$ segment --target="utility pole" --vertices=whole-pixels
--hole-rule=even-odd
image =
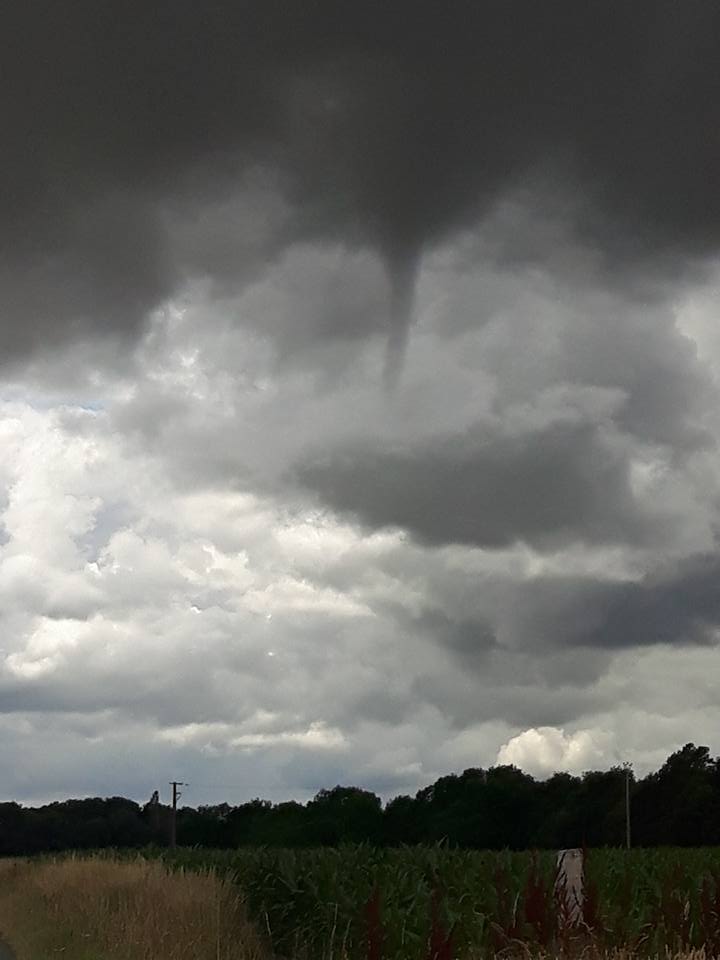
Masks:
[[[629,851],[631,847],[631,830],[630,807],[630,785],[631,765],[627,761],[624,765],[625,769],[625,808],[626,830],[626,847]]]
[[[178,788],[188,784],[177,781],[172,781],[170,784],[172,788],[172,802],[171,825],[171,831],[170,846],[172,850],[176,849],[177,842],[176,825],[177,801],[182,795]]]

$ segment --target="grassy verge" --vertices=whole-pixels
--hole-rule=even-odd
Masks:
[[[267,960],[268,954],[246,916],[236,889],[210,872],[169,872],[160,864],[140,860],[132,862],[76,858],[41,862],[0,862],[0,937],[11,945],[19,960],[47,960],[56,956],[68,960]]]

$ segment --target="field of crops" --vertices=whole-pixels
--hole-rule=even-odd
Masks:
[[[334,849],[298,850],[253,849],[223,852],[183,850],[167,857],[184,868],[212,866],[231,873],[245,895],[252,917],[270,936],[277,955],[318,960],[347,957],[351,960],[444,960],[485,956],[525,944],[531,948],[579,950],[590,941],[602,948],[624,947],[652,955],[704,945],[709,955],[720,955],[720,849],[596,850],[587,854],[584,914],[580,930],[569,927],[555,889],[555,854],[474,852],[434,848],[375,849],[364,845]]]

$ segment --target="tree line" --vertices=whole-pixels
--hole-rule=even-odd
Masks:
[[[176,817],[178,845],[224,848],[243,846],[325,846],[362,842],[390,846],[444,842],[452,846],[481,849],[510,849],[616,846],[625,842],[625,770],[619,767],[575,776],[560,772],[542,782],[512,766],[505,765],[444,776],[412,796],[398,796],[384,805],[378,795],[358,787],[339,786],[322,790],[307,803],[254,800],[235,806],[224,804],[179,808]],[[172,810],[160,802],[157,791],[145,805],[121,797],[68,800],[29,808],[13,802],[0,803],[0,855],[23,855],[72,849],[133,848],[169,843]],[[708,748],[690,743],[671,755],[659,770],[639,780],[630,776],[632,844],[640,846],[699,846],[720,844],[720,758],[712,759]]]

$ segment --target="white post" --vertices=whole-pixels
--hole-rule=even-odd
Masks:
[[[567,919],[573,926],[581,922],[583,914],[583,854],[580,848],[572,848],[558,851],[557,858],[558,875],[557,880],[557,893],[565,899]]]

